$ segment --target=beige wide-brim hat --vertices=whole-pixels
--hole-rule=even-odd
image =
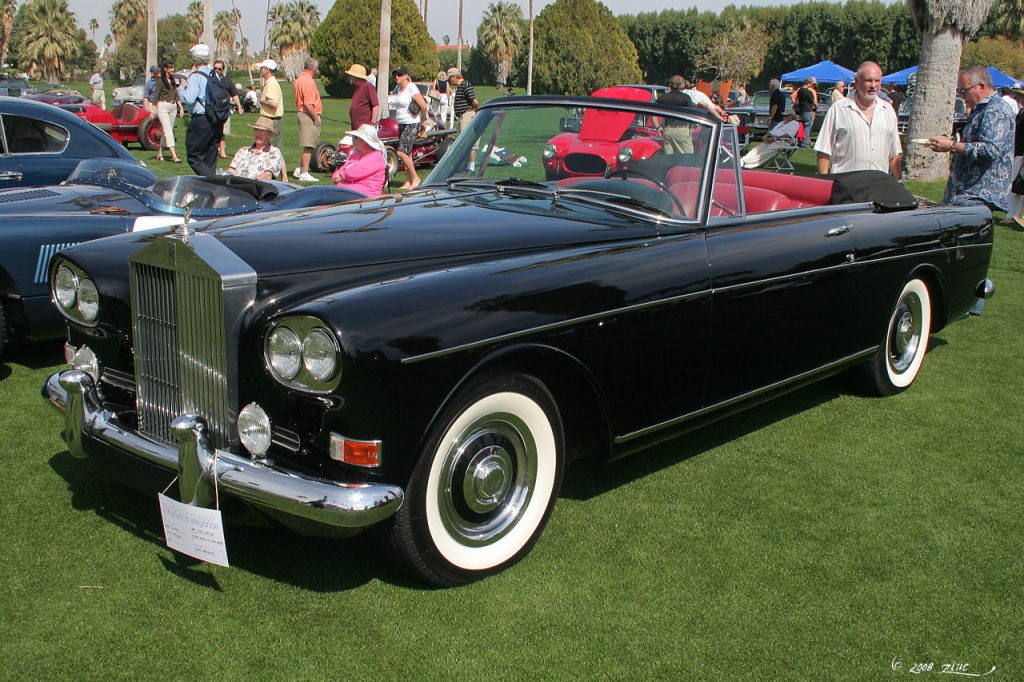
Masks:
[[[260,116],[255,122],[248,125],[254,129],[259,130],[263,130],[271,133],[275,132],[274,124],[273,120],[265,116]]]
[[[365,142],[372,148],[378,151],[384,152],[384,145],[379,138],[375,127],[370,124],[363,124],[355,130],[347,131],[341,141],[341,144],[347,146],[353,146],[354,142],[353,138],[357,137],[361,139]]]
[[[345,73],[356,78],[365,80],[369,77],[366,69],[362,64],[354,63]]]

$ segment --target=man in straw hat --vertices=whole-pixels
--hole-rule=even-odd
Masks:
[[[363,124],[357,129],[348,131],[341,141],[341,146],[352,146],[352,151],[344,163],[331,176],[337,186],[355,190],[371,197],[381,195],[386,178],[384,151],[384,146],[377,134],[375,127],[371,124]]]
[[[254,141],[252,145],[242,147],[237,151],[229,165],[227,173],[243,177],[262,180],[268,180],[280,177],[284,181],[284,159],[280,149],[269,144],[270,139],[274,131],[273,121],[261,115],[254,124],[249,124],[253,129]]]
[[[756,168],[762,165],[778,154],[780,150],[793,147],[796,143],[796,139],[799,131],[799,126],[793,106],[791,104],[784,110],[782,122],[775,125],[765,134],[762,143],[743,156],[741,160],[742,167],[748,169]]]
[[[355,87],[349,110],[351,127],[354,131],[365,124],[376,124],[379,117],[380,109],[375,86],[369,82],[367,70],[362,64],[354,63],[346,72],[350,81]]]

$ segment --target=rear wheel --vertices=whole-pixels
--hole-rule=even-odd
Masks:
[[[908,388],[914,381],[919,372],[926,353],[931,324],[931,301],[927,286],[921,279],[912,279],[905,284],[889,321],[883,343],[875,355],[865,365],[867,389],[873,394],[885,396],[896,394]]]
[[[449,137],[444,137],[439,143],[434,158],[435,165],[440,162],[447,153],[452,143],[452,139]]]
[[[433,584],[449,586],[467,583],[503,570],[524,558],[540,535],[555,504],[564,466],[564,448],[561,421],[553,398],[541,382],[527,375],[511,375],[477,382],[459,394],[437,424],[412,475],[406,493],[406,501],[393,519],[389,540],[391,550],[408,567]]]
[[[162,126],[159,120],[156,116],[152,115],[142,121],[139,125],[138,134],[138,138],[141,145],[146,150],[153,151],[159,148],[162,135]]]
[[[311,157],[310,164],[310,170],[314,172],[326,173],[335,170],[334,164],[332,163],[335,156],[335,147],[329,143],[321,143],[315,150]]]

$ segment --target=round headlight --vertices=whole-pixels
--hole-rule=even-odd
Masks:
[[[57,270],[53,283],[54,295],[59,305],[65,309],[69,309],[74,305],[77,298],[79,282],[77,277],[67,266],[62,266]]]
[[[624,147],[619,150],[617,157],[620,163],[625,163],[629,161],[632,157],[633,153],[632,149],[628,147]]]
[[[314,329],[306,337],[303,342],[302,349],[303,364],[307,372],[318,381],[325,381],[333,376],[337,367],[337,350],[333,339],[325,329]]]
[[[79,284],[78,299],[78,309],[85,320],[91,322],[96,320],[98,316],[99,306],[99,297],[97,289],[93,281],[87,278],[83,278]]]
[[[554,145],[550,143],[546,143],[543,148],[542,154],[543,158],[548,159],[554,158],[556,153],[556,149]]]
[[[278,327],[270,334],[267,351],[270,365],[274,372],[280,377],[287,380],[292,379],[298,375],[302,364],[302,343],[298,335],[288,327]]]
[[[237,428],[240,442],[251,454],[259,456],[265,454],[271,445],[271,422],[265,411],[255,403],[249,403],[239,412]]]

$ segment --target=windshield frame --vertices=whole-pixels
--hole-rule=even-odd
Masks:
[[[112,189],[125,193],[155,212],[170,215],[184,215],[186,210],[158,194],[153,188],[160,183],[171,183],[182,187],[175,191],[175,196],[182,196],[186,191],[197,190],[230,197],[232,201],[230,205],[222,207],[195,207],[190,211],[193,218],[219,217],[244,214],[258,210],[263,206],[260,201],[242,191],[206,182],[203,176],[186,175],[160,179],[148,168],[123,159],[104,159],[83,159],[63,184],[68,185],[85,185]]]
[[[723,132],[723,124],[716,118],[698,109],[682,109],[653,102],[635,101],[617,99],[573,96],[519,96],[497,98],[481,105],[476,115],[464,131],[455,139],[447,152],[424,182],[424,186],[446,186],[453,180],[470,180],[470,176],[457,177],[453,170],[459,159],[478,143],[487,139],[487,128],[492,118],[509,111],[557,107],[570,111],[577,108],[593,108],[628,112],[649,117],[669,117],[688,121],[694,125],[707,127],[710,132],[707,152],[700,167],[701,179],[695,214],[693,218],[669,216],[637,210],[634,215],[656,225],[691,228],[706,224],[709,211],[709,198]],[[483,183],[496,182],[482,177],[474,179]],[[616,210],[621,213],[625,207],[617,206]],[[551,189],[558,190],[553,184]]]

